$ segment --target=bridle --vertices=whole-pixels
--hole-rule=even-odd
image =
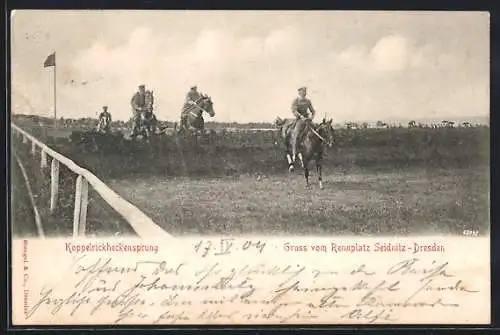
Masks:
[[[209,98],[205,97],[201,97],[195,101],[195,104],[190,106],[191,108],[192,109],[188,112],[191,114],[196,117],[199,117],[200,115],[194,112],[193,109],[199,109],[202,113],[204,112],[208,114],[210,114],[203,108],[198,105],[199,102]]]
[[[309,128],[313,133],[315,135],[323,142],[327,142],[326,141],[314,128],[309,125],[308,126]]]
[[[313,128],[310,124],[308,124],[308,128],[312,131],[314,135],[318,137],[321,141],[325,143],[325,142],[329,142],[326,139],[321,136],[317,130]],[[321,125],[320,123],[320,127],[324,124],[323,122]]]

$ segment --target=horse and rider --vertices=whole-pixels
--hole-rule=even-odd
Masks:
[[[99,122],[98,121],[97,131],[101,133],[110,133],[111,131],[111,125],[112,119],[111,115],[108,111],[108,106],[103,106],[102,108],[102,112],[100,113],[98,118]]]
[[[321,123],[316,126],[312,121],[316,114],[315,110],[310,99],[307,98],[307,87],[300,87],[298,90],[298,97],[294,99],[291,106],[291,110],[294,117],[293,119],[282,119],[278,117],[275,122],[276,126],[280,129],[282,138],[286,147],[285,151],[287,158],[290,172],[294,172],[296,159],[299,158],[301,164],[304,169],[304,173],[307,185],[309,185],[309,173],[308,164],[310,160],[315,160],[320,188],[323,188],[322,177],[322,163],[324,151],[324,145],[332,146],[333,140],[333,133],[332,120],[327,121],[324,118]]]
[[[307,95],[307,87],[299,87],[298,96],[292,102],[291,109],[294,119],[286,119],[276,118],[275,125],[279,128],[286,148],[285,152],[288,161],[290,173],[294,171],[297,157],[304,169],[306,184],[309,185],[309,175],[308,164],[311,160],[315,160],[320,188],[323,188],[322,181],[322,163],[324,151],[324,145],[332,146],[333,140],[333,133],[332,120],[323,119],[321,123],[316,125],[312,121],[316,115],[316,111]],[[199,92],[196,85],[191,87],[186,95],[181,114],[179,132],[193,131],[197,134],[204,134],[204,125],[203,112],[208,113],[212,118],[215,114],[211,98],[205,94]],[[154,98],[152,90],[147,92],[143,83],[132,97],[131,104],[133,115],[133,126],[131,137],[134,138],[138,135],[142,135],[147,138],[156,130],[157,120],[153,112]],[[110,132],[111,117],[107,106],[103,106],[103,111],[100,115],[98,130],[104,132]]]
[[[138,135],[143,135],[144,137],[148,137],[156,131],[157,119],[153,112],[154,104],[154,99],[153,90],[146,90],[144,83],[138,86],[138,91],[133,95],[131,100],[131,104],[133,115],[132,121],[133,125],[132,131],[130,136],[134,138]]]
[[[207,95],[199,92],[197,86],[193,85],[187,93],[184,102],[181,113],[179,132],[194,131],[195,133],[202,134],[204,133],[204,124],[203,113],[207,113],[211,117],[215,116],[212,99]]]

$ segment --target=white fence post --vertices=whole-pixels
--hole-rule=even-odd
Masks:
[[[47,152],[46,154],[45,150],[41,149],[41,161],[40,165],[42,170],[47,167]]]
[[[82,193],[81,198],[80,215],[79,228],[78,232],[79,236],[85,236],[86,230],[86,225],[88,202],[88,181],[84,178],[82,178]]]
[[[75,196],[74,210],[73,229],[73,238],[84,235],[86,226],[86,219],[88,200],[88,185],[86,180],[80,175],[76,179]]]
[[[78,235],[79,223],[80,215],[80,211],[82,191],[82,179],[83,179],[81,175],[79,175],[76,180],[75,195],[74,208],[73,229],[73,237],[77,237]]]
[[[51,183],[50,206],[51,213],[54,213],[57,206],[58,200],[60,165],[61,163],[74,173],[79,176],[76,183],[74,221],[75,225],[73,228],[74,235],[84,235],[86,230],[86,224],[88,200],[88,184],[115,210],[130,224],[132,228],[140,237],[145,238],[149,237],[169,239],[174,237],[160,227],[139,209],[121,197],[89,171],[77,165],[68,158],[50,148],[45,144],[14,124],[12,124],[12,128],[18,135],[23,137],[23,142],[27,144],[28,140],[33,142],[41,149],[41,168],[47,166],[47,156],[51,156]],[[46,132],[46,128],[42,127],[42,132]]]
[[[58,161],[54,158],[52,158],[51,169],[51,189],[50,206],[50,210],[52,214],[55,210],[57,205],[58,198],[59,180],[59,161]]]
[[[36,145],[34,141],[32,141],[32,149],[31,147],[32,155],[35,156],[36,154]]]

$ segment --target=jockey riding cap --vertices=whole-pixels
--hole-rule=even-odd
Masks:
[[[308,89],[305,87],[300,87],[299,89],[298,87],[298,92],[305,91]]]
[[[192,89],[197,89],[197,85],[195,85],[190,88]]]
[[[145,88],[145,86],[146,85],[142,84],[137,87],[141,88]]]
[[[108,106],[104,105],[106,106],[101,107],[106,110],[107,108],[108,110]]]

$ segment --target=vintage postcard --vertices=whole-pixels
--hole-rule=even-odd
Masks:
[[[11,13],[11,202],[12,324],[19,326],[55,325],[300,324],[488,324],[490,320],[490,151],[489,14],[485,12],[297,11],[238,11],[18,10]]]

